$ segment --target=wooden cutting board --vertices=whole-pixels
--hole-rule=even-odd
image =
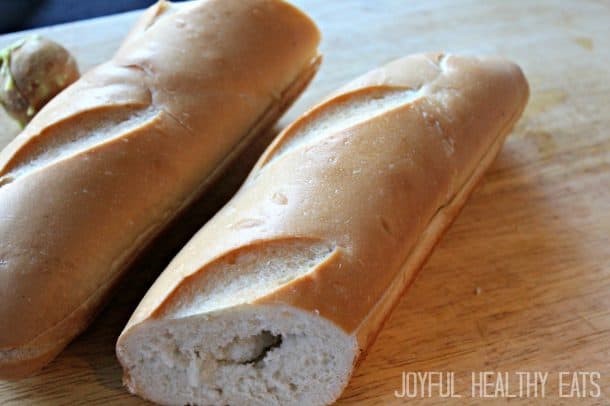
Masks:
[[[314,83],[281,123],[285,124],[334,88],[375,66],[409,53],[432,50],[503,55],[521,64],[531,84],[531,100],[524,115],[492,168],[390,317],[364,362],[359,366],[339,404],[404,404],[408,399],[396,398],[395,391],[401,392],[403,372],[441,371],[454,373],[454,392],[462,398],[443,399],[431,392],[432,397],[411,399],[411,404],[479,404],[485,400],[471,395],[472,375],[487,371],[507,372],[513,380],[520,371],[549,372],[544,399],[517,397],[512,403],[580,404],[610,404],[610,3],[606,1],[428,1],[424,2],[351,0],[335,1],[297,0],[298,4],[318,22],[323,34],[324,65]],[[39,375],[19,382],[0,382],[0,404],[143,404],[138,398],[128,395],[121,385],[121,371],[114,355],[114,341],[144,291],[190,233],[194,232],[239,183],[239,174],[218,186],[216,195],[194,210],[190,227],[162,238],[156,251],[140,261],[94,324]],[[36,30],[66,45],[76,56],[83,71],[110,57],[138,13],[127,14]],[[600,397],[559,398],[559,372],[599,372]],[[24,34],[0,36],[0,47]],[[514,379],[505,395],[519,394]],[[236,168],[243,173],[252,158]],[[261,150],[271,133],[257,147]]]

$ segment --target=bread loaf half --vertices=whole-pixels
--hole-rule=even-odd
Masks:
[[[89,323],[121,274],[148,242],[216,178],[232,157],[258,133],[273,123],[303,89],[315,72],[319,58],[316,49],[320,37],[311,19],[281,0],[206,0],[176,4],[161,1],[146,12],[113,59],[89,72],[43,108],[22,133],[0,153],[0,378],[16,378],[29,374],[48,362]]]
[[[370,345],[393,306],[493,160],[525,106],[529,87],[519,67],[503,59],[424,54],[403,58],[359,78],[299,118],[282,133],[266,151],[239,192],[179,253],[145,296],[117,341],[117,354],[125,370],[124,381],[130,391],[161,404],[327,405],[339,397],[363,351]]]

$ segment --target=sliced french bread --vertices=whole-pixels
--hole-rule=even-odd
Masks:
[[[32,373],[56,356],[91,321],[128,265],[173,218],[207,188],[234,156],[265,128],[270,126],[302,91],[317,69],[319,33],[312,20],[282,0],[202,0],[177,4],[161,1],[146,12],[113,59],[89,72],[44,107],[23,132],[0,153],[0,378],[15,379]]]
[[[117,341],[117,355],[124,368],[124,381],[131,392],[160,404],[301,405],[323,405],[338,399],[363,351],[372,343],[385,318],[495,157],[528,100],[528,85],[519,67],[503,59],[421,54],[400,59],[357,79],[308,112],[283,131],[263,155],[238,193],[181,251],[147,293]]]

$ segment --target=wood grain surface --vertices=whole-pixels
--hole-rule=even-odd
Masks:
[[[485,399],[471,396],[472,372],[492,371],[507,372],[514,379],[518,371],[549,372],[544,398],[511,398],[511,404],[610,404],[610,1],[428,1],[424,2],[351,0],[331,1],[296,0],[318,23],[323,33],[322,51],[326,55],[319,76],[282,121],[281,127],[327,93],[370,68],[409,53],[434,50],[503,55],[521,64],[531,84],[531,103],[495,163],[393,313],[364,361],[358,369],[338,404],[476,404],[506,402],[507,398]],[[275,133],[271,131],[232,168],[232,174],[155,243],[155,248],[139,261],[95,323],[39,375],[19,382],[0,382],[0,405],[144,404],[126,392],[121,385],[121,371],[114,355],[114,341],[147,287],[179,248],[233,192],[257,154]],[[63,44],[75,54],[83,71],[109,57],[138,13],[122,15],[37,30]],[[458,398],[420,397],[412,399],[397,398],[403,372],[453,371]],[[558,373],[589,371],[599,373],[600,397],[560,398]],[[0,36],[0,47],[24,34]],[[0,134],[2,146],[7,137]]]

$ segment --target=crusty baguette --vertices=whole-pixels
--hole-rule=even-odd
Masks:
[[[124,368],[124,381],[131,392],[161,404],[274,404],[314,405],[331,403],[340,395],[363,351],[370,345],[387,315],[495,157],[526,103],[529,94],[526,80],[517,66],[502,59],[465,57],[437,54],[425,54],[403,58],[355,80],[291,124],[264,153],[240,191],[179,253],[145,296],[117,341],[117,355]]]
[[[160,2],[147,11],[112,60],[91,71],[46,106],[13,142],[0,152],[0,378],[12,379],[31,374],[53,358],[73,337],[82,331],[99,310],[121,274],[150,240],[217,177],[232,158],[259,133],[274,122],[304,88],[317,69],[319,33],[312,20],[282,0],[209,0],[175,4]]]

